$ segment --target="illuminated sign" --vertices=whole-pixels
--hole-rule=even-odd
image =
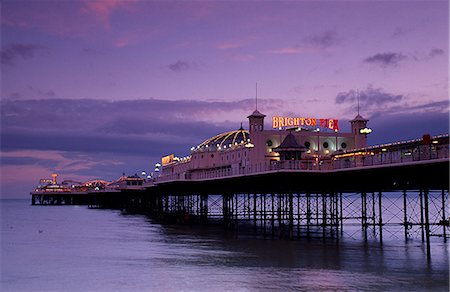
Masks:
[[[372,129],[366,127],[366,128],[361,129],[358,131],[362,134],[370,134],[372,131]]]
[[[173,162],[174,160],[174,154],[173,154],[166,156],[162,157],[162,166],[168,165],[169,164]]]
[[[337,119],[321,119],[311,118],[293,117],[274,116],[272,119],[272,128],[295,127],[299,127],[303,126],[310,127],[318,127],[330,129],[330,130],[339,131],[339,125]]]

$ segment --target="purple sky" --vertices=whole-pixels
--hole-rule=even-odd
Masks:
[[[1,184],[3,197],[25,197],[39,179],[56,172],[64,179],[116,178],[124,172],[130,174],[151,169],[161,156],[172,153],[187,155],[190,147],[217,133],[238,127],[254,109],[255,82],[258,82],[258,109],[269,117],[286,114],[340,119],[343,130],[348,130],[347,121],[356,115],[355,89],[360,90],[361,114],[369,120],[374,131],[368,141],[372,144],[420,137],[425,133],[435,134],[448,133],[449,114],[448,81],[449,1],[371,1],[207,2],[119,1],[113,0],[91,1],[33,1],[3,0],[1,12],[1,60],[2,64],[1,117]]]

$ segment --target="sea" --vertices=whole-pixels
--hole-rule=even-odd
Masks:
[[[299,239],[295,240],[266,238],[257,235],[231,233],[219,225],[208,226],[159,224],[147,216],[126,214],[118,210],[90,209],[86,206],[30,206],[30,200],[2,199],[1,203],[1,291],[449,291],[449,258],[448,243],[444,243],[442,238],[432,238],[431,260],[427,260],[426,247],[420,239],[388,238],[381,243],[375,239],[367,241],[345,235],[338,241],[330,239]]]

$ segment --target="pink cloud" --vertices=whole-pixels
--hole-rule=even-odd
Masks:
[[[216,48],[222,50],[234,49],[239,48],[245,46],[245,44],[241,42],[227,42],[223,43],[216,45]]]
[[[81,10],[83,12],[91,15],[100,20],[103,24],[105,28],[110,28],[110,18],[113,12],[120,9],[125,7],[128,5],[133,3],[135,1],[111,0],[91,0],[85,2]]]
[[[156,28],[152,29],[153,28],[148,28],[144,29],[137,29],[130,31],[125,32],[120,36],[113,41],[113,45],[116,47],[120,48],[144,42],[152,38],[158,34],[159,32]]]
[[[278,48],[266,51],[267,53],[276,54],[298,54],[311,52],[313,50],[300,47],[285,47],[283,48]]]

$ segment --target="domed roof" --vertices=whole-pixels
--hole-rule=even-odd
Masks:
[[[195,148],[195,150],[200,149],[212,151],[219,149],[225,149],[232,146],[243,145],[249,143],[249,132],[241,127],[240,129],[223,133],[206,140]]]

